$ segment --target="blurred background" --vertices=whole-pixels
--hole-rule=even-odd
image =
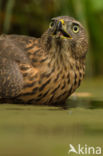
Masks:
[[[85,25],[88,31],[90,41],[89,50],[87,58],[87,67],[86,76],[88,77],[99,76],[103,74],[103,0],[96,1],[94,0],[77,0],[79,1],[73,0],[21,0],[0,0],[0,33],[17,34],[31,35],[32,36],[40,37],[43,32],[47,29],[51,18],[55,16],[66,15],[72,16],[76,18],[77,20],[81,21],[81,23]]]
[[[10,104],[0,105],[0,156],[28,156],[28,155],[32,156],[36,155],[37,156],[48,156],[68,156],[69,144],[71,144],[77,147],[78,143],[82,146],[86,144],[94,147],[98,146],[103,147],[103,81],[103,0],[37,0],[0,0],[0,34],[5,33],[9,34],[32,35],[30,36],[40,37],[43,32],[47,29],[51,18],[55,16],[66,15],[73,16],[83,24],[86,28],[88,32],[89,36],[89,49],[87,57],[86,77],[78,91],[67,101],[68,107],[63,109],[54,107],[33,106],[27,105],[14,105]]]

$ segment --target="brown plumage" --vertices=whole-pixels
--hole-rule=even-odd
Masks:
[[[51,22],[48,30],[38,39],[33,37],[14,35],[1,35],[0,38],[0,101],[3,102],[24,103],[39,104],[52,104],[56,105],[59,104],[63,104],[68,97],[74,92],[76,88],[78,88],[84,76],[85,64],[85,60],[88,47],[88,39],[84,28],[79,22],[72,18],[67,16],[63,16],[59,17],[53,18]]]

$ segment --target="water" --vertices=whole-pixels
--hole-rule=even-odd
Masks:
[[[98,79],[90,80],[85,80],[79,90],[68,100],[67,99],[67,103],[64,107],[32,106],[16,105],[8,104],[0,105],[0,156],[68,156],[69,144],[75,145],[75,147],[79,144],[83,145],[87,144],[89,146],[99,146],[103,147],[103,98],[102,94],[103,86],[103,82],[102,77]]]

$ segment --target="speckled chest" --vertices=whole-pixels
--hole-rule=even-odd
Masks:
[[[84,68],[80,68],[79,66],[75,66],[75,68],[74,68],[70,66],[67,68],[59,68],[54,66],[50,67],[46,66],[46,67],[41,66],[41,69],[38,70],[40,71],[34,74],[33,70],[30,70],[29,68],[29,73],[27,76],[25,72],[24,74],[25,78],[24,79],[24,86],[18,99],[24,102],[24,103],[41,104],[51,104],[60,103],[64,102],[67,98],[67,97],[71,95],[80,84],[81,80],[83,79],[84,73]],[[34,71],[36,72],[35,69]]]

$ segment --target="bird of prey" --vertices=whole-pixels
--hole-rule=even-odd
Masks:
[[[45,33],[39,38],[32,37],[19,35],[4,35],[6,34],[0,36],[0,102],[20,103],[40,105],[63,105],[68,97],[79,87],[82,80],[84,76],[85,70],[85,63],[86,55],[88,48],[88,37],[85,28],[78,21],[71,17],[67,16],[60,16],[58,17],[52,18],[49,27]]]

